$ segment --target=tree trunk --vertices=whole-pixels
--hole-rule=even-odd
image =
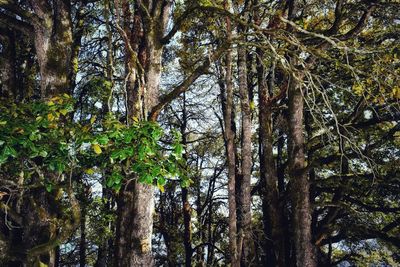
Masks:
[[[271,237],[273,245],[274,255],[274,266],[285,266],[285,257],[284,234],[282,220],[283,216],[279,201],[278,181],[277,172],[275,166],[275,160],[273,156],[273,132],[272,109],[273,101],[271,101],[269,92],[272,92],[272,88],[267,88],[265,77],[265,69],[260,61],[257,68],[258,75],[259,103],[260,101],[259,116],[259,124],[260,122],[259,134],[261,150],[260,157],[260,172],[264,179],[265,187],[264,194],[265,196],[268,215],[267,217],[271,228]],[[261,59],[263,54],[259,50]],[[269,79],[274,79],[273,75]]]
[[[30,0],[34,13],[41,19],[35,19],[33,23],[35,34],[34,40],[37,57],[40,69],[40,80],[42,97],[46,97],[60,93],[68,93],[70,89],[70,83],[69,79],[71,71],[71,60],[73,39],[72,34],[71,9],[70,1],[55,0],[53,8],[49,2],[45,0]]]
[[[82,207],[81,213],[80,232],[80,236],[79,255],[79,261],[80,267],[85,267],[86,265],[86,208],[86,204],[83,204]]]
[[[123,5],[125,28],[122,34],[126,36],[125,43],[127,50],[127,64],[130,81],[126,89],[128,97],[127,116],[128,123],[134,117],[143,120],[147,120],[148,113],[158,102],[161,71],[161,58],[163,47],[159,42],[159,38],[165,30],[169,12],[170,4],[162,5],[156,1],[149,1],[145,3],[135,3],[133,19],[135,25],[132,29],[128,27],[131,16],[129,3],[124,0]],[[152,185],[139,183],[137,177],[127,177],[127,182],[123,185],[118,197],[118,214],[115,258],[117,267],[132,266],[154,266],[154,261],[151,250],[152,246],[153,215],[154,209],[154,190]],[[143,14],[141,5],[145,5],[147,10],[152,10],[153,20],[148,20],[147,15]],[[137,63],[139,62],[141,67]]]
[[[296,259],[296,263],[298,267],[313,267],[317,265],[316,260],[315,249],[312,240],[311,226],[312,220],[310,201],[310,185],[307,173],[305,169],[306,166],[304,148],[303,117],[303,98],[301,88],[296,82],[295,77],[291,76],[288,91],[289,96],[288,147],[288,158],[290,181],[290,185],[292,205],[294,240]]]
[[[192,267],[192,257],[193,251],[192,244],[191,221],[191,209],[188,197],[188,188],[182,188],[182,208],[184,227],[184,232],[183,239],[185,254],[185,267]],[[187,134],[186,134],[188,118],[187,119],[186,100],[186,95],[187,94],[183,93],[183,101],[182,118],[181,131],[182,139],[182,143],[186,148],[187,142]],[[186,162],[188,160],[188,156],[186,152],[183,154],[183,158]]]
[[[251,256],[251,198],[251,177],[252,163],[251,120],[251,113],[249,95],[247,84],[246,48],[242,46],[238,46],[238,68],[239,90],[241,101],[242,132],[241,161],[241,172],[242,178],[240,188],[240,216],[239,241],[238,243],[240,251],[242,251],[241,260],[245,266],[249,266],[251,262],[250,256]]]
[[[0,56],[0,97],[6,98],[13,101],[16,97],[16,52],[15,33],[7,29],[4,29],[0,27],[0,29],[3,33],[0,34],[0,42],[2,46],[2,50]]]
[[[95,265],[95,267],[106,267],[110,261],[108,260],[109,256],[112,252],[112,237],[108,237],[103,239],[98,249],[97,255],[97,259]],[[106,202],[104,212],[107,214],[111,212],[113,209],[113,198],[112,200],[110,189],[106,188],[103,184],[102,195],[103,198]],[[113,223],[109,222],[107,226],[108,230],[108,231],[113,232]]]
[[[227,51],[226,57],[225,86],[226,91],[220,94],[226,97],[222,101],[224,118],[225,134],[225,143],[227,160],[228,170],[228,193],[229,219],[229,246],[230,262],[232,267],[238,267],[240,264],[240,260],[238,256],[237,237],[237,220],[236,189],[236,170],[235,147],[234,139],[235,140],[234,132],[232,126],[234,123],[232,116],[233,112],[233,94],[232,71],[232,53],[231,48]],[[230,42],[232,33],[231,25],[231,21],[229,17],[226,17],[227,38]],[[228,4],[225,9],[228,9]]]
[[[70,70],[70,62],[72,39],[72,29],[70,13],[70,5],[69,1],[54,0],[51,4],[47,1],[43,0],[35,1],[30,1],[33,13],[31,17],[29,18],[34,30],[33,35],[35,49],[40,71],[41,98],[48,98],[60,93],[67,93],[69,90],[69,83],[67,78]],[[54,241],[59,233],[56,225],[49,223],[59,216],[59,211],[56,210],[56,204],[57,200],[54,192],[50,195],[43,187],[29,191],[29,195],[23,196],[22,205],[22,245],[27,253],[21,260],[26,264],[31,265],[43,263],[50,267],[56,266],[56,245]],[[21,92],[20,97],[30,95],[30,92]],[[24,70],[25,74],[32,70]],[[50,180],[52,176],[49,172],[48,176]],[[69,229],[65,229],[65,234]]]

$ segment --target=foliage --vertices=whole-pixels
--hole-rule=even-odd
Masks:
[[[90,124],[83,125],[73,120],[71,115],[74,110],[74,102],[69,95],[55,96],[47,101],[37,101],[27,104],[4,104],[0,109],[0,150],[0,171],[2,176],[14,176],[24,173],[28,177],[35,173],[39,175],[40,181],[50,192],[55,185],[73,172],[84,171],[90,175],[94,175],[100,168],[110,170],[107,179],[107,186],[119,191],[125,177],[137,177],[140,182],[157,185],[162,191],[167,180],[182,178],[180,165],[182,161],[183,146],[180,142],[180,135],[175,133],[169,152],[160,145],[160,139],[164,134],[159,125],[153,122],[140,121],[136,119],[128,126],[110,115],[100,122],[96,123],[95,115],[90,120]],[[187,186],[189,182],[187,179],[181,179],[182,185]],[[54,175],[44,175],[50,173]]]

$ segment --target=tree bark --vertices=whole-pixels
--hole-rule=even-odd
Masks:
[[[55,0],[53,8],[47,0],[31,0],[30,2],[35,14],[37,17],[32,21],[34,29],[34,40],[37,57],[40,69],[40,76],[41,92],[42,98],[61,93],[68,93],[70,90],[70,83],[69,79],[71,71],[71,60],[73,39],[72,34],[71,9],[70,1]]]
[[[279,201],[278,181],[277,172],[275,166],[275,160],[273,156],[273,132],[272,109],[273,102],[271,101],[266,84],[264,68],[260,62],[258,65],[258,83],[260,107],[259,112],[259,124],[260,122],[259,134],[261,150],[260,157],[260,171],[263,178],[265,188],[263,192],[265,196],[268,215],[267,217],[271,228],[271,237],[273,245],[274,255],[274,266],[285,266],[285,254],[284,233],[282,221],[283,216],[281,207]],[[272,88],[270,88],[269,92],[272,92]],[[270,79],[274,79],[274,77],[270,77]]]
[[[237,240],[237,216],[236,209],[237,211],[236,198],[236,174],[235,141],[235,136],[232,126],[234,123],[232,116],[233,112],[233,94],[232,71],[232,52],[230,47],[226,53],[225,88],[225,92],[221,92],[225,99],[222,100],[224,117],[225,137],[225,143],[227,160],[228,170],[228,193],[229,219],[229,246],[230,262],[232,267],[236,267],[240,266],[240,261],[238,253]],[[232,33],[231,22],[230,18],[226,16],[226,26],[228,43],[230,42]],[[229,5],[226,4],[225,8],[229,10]]]
[[[161,4],[160,1],[146,1],[134,3],[133,19],[135,27],[130,28],[130,4],[126,1],[122,2],[124,14],[125,26],[122,32],[127,50],[127,64],[130,81],[126,89],[128,97],[127,116],[128,123],[134,117],[143,120],[147,120],[148,113],[158,102],[161,71],[161,58],[163,47],[158,40],[165,30],[170,9],[170,3]],[[152,246],[153,215],[154,209],[154,190],[152,185],[139,183],[137,177],[127,177],[127,182],[123,185],[118,197],[118,215],[115,258],[117,266],[123,267],[128,266],[154,266],[154,261],[151,250]],[[151,10],[151,19],[142,9]]]
[[[2,46],[2,50],[0,56],[0,97],[9,99],[10,100],[14,100],[16,97],[16,52],[15,33],[7,29],[4,29],[0,27],[0,29],[3,33],[0,34],[0,42]]]
[[[304,148],[303,117],[303,106],[304,106],[302,93],[300,85],[296,81],[294,75],[292,75],[289,84],[288,92],[289,96],[289,118],[288,123],[289,127],[288,132],[288,158],[290,181],[290,186],[292,206],[294,241],[297,266],[312,267],[317,266],[316,261],[315,249],[312,240],[311,226],[312,222],[312,218],[310,200],[310,185],[305,167],[306,167]]]
[[[251,262],[251,249],[252,245],[251,238],[251,177],[252,163],[251,120],[251,114],[249,94],[247,83],[246,50],[244,46],[239,45],[238,50],[238,68],[239,88],[239,92],[241,100],[242,135],[241,158],[241,173],[242,179],[240,185],[240,203],[239,238],[238,245],[240,250],[243,254],[240,257],[245,266],[249,266]]]
[[[82,206],[81,213],[80,232],[80,236],[79,255],[79,261],[80,267],[85,267],[86,265],[86,208],[84,203]]]
[[[183,239],[185,254],[185,267],[192,267],[192,257],[193,251],[192,244],[191,221],[191,209],[189,201],[188,194],[189,193],[187,188],[182,188],[182,208],[184,227],[184,232]],[[183,97],[182,122],[181,127],[182,143],[186,148],[187,142],[187,124],[188,122],[186,106],[186,95],[184,92]],[[188,160],[188,156],[186,152],[183,154],[183,158],[186,162]]]
[[[37,60],[39,65],[40,71],[41,98],[48,98],[60,93],[65,93],[69,92],[69,83],[67,78],[71,67],[70,61],[71,57],[72,33],[70,2],[65,0],[57,0],[50,2],[46,0],[40,0],[36,1],[30,0],[31,9],[26,14],[21,15],[26,22],[25,29],[29,29],[28,34],[25,30],[23,33],[28,35],[33,30],[33,38]],[[70,224],[67,222],[61,234],[54,223],[50,223],[60,217],[60,213],[57,209],[57,199],[54,192],[50,194],[43,188],[36,188],[21,196],[21,217],[20,228],[22,239],[18,246],[21,246],[25,255],[22,256],[18,259],[29,265],[43,263],[50,267],[56,266],[56,243],[65,238],[65,234],[70,234],[74,227],[76,222]],[[31,92],[26,92],[30,85],[23,82],[23,78],[19,77],[18,85],[23,85],[19,90],[20,98],[31,95]],[[21,68],[25,78],[30,74],[36,73],[28,68],[34,65],[29,59],[27,66]],[[77,220],[80,212],[76,212],[72,219]],[[74,213],[78,205],[76,201],[71,199],[74,203]],[[48,179],[53,179],[52,173],[47,173]],[[8,9],[7,4],[4,9]],[[14,12],[11,7],[10,12]]]

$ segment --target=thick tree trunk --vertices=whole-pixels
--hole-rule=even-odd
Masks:
[[[22,209],[23,222],[22,225],[24,226],[23,233],[23,243],[26,251],[46,243],[53,237],[55,236],[57,230],[53,226],[49,224],[49,222],[53,214],[48,213],[52,210],[51,204],[52,203],[46,192],[37,190],[39,191],[32,192],[32,195],[28,196],[24,199],[24,205]],[[25,261],[29,266],[40,263],[39,261],[51,267],[54,267],[55,257],[55,250],[48,250],[34,256],[28,255]]]
[[[259,122],[260,126],[259,130],[260,146],[260,170],[263,177],[265,189],[263,192],[264,194],[268,214],[267,219],[271,228],[271,237],[274,253],[274,266],[285,266],[285,252],[284,233],[282,220],[283,216],[281,207],[279,201],[278,181],[277,172],[275,166],[275,160],[273,156],[273,132],[272,109],[273,101],[271,101],[270,92],[272,92],[272,88],[267,89],[265,69],[260,61],[257,68],[258,76],[259,102],[260,102],[259,115]],[[261,58],[263,54],[259,51]],[[274,79],[273,75],[269,79]]]
[[[261,106],[260,111],[260,135],[262,151],[260,158],[262,162],[261,166],[262,166],[261,172],[265,179],[265,188],[264,192],[267,204],[267,210],[268,210],[271,229],[271,237],[275,254],[276,266],[285,266],[285,258],[284,237],[282,219],[283,215],[282,215],[278,197],[279,197],[277,185],[277,177],[275,167],[275,162],[273,156],[273,143],[272,120],[272,111],[270,103],[265,103],[264,101],[260,101]]]
[[[118,204],[118,216],[116,242],[117,247],[116,252],[116,266],[144,266],[153,266],[154,264],[151,249],[152,228],[153,218],[152,219],[154,205],[153,194],[153,189],[151,185],[141,184],[134,179],[120,194]]]
[[[57,0],[50,3],[44,0],[34,1],[30,1],[33,12],[31,20],[34,30],[33,36],[36,54],[40,70],[41,98],[47,98],[59,93],[66,93],[69,89],[68,76],[70,69],[70,56],[72,41],[72,29],[70,13],[70,5],[69,1],[65,1]],[[59,211],[56,210],[56,199],[54,194],[48,194],[43,187],[29,191],[29,195],[24,196],[22,203],[21,214],[23,219],[21,223],[22,229],[22,245],[27,253],[21,260],[30,267],[38,264],[43,263],[50,267],[54,267],[56,264],[55,240],[59,238],[59,233],[55,224],[49,223],[59,216]],[[30,95],[30,93],[20,91],[20,96]],[[63,229],[63,235],[74,229]],[[47,174],[50,180],[51,174]]]
[[[0,98],[6,98],[13,101],[16,97],[16,52],[15,33],[6,29],[0,28],[3,33],[0,34],[0,42],[2,46],[0,57]]]
[[[307,173],[305,169],[306,166],[304,148],[303,117],[303,98],[301,88],[296,82],[295,78],[292,76],[290,81],[288,95],[289,93],[289,119],[288,123],[289,127],[288,136],[288,157],[290,181],[292,208],[294,240],[296,259],[296,263],[298,267],[313,267],[317,266],[316,261],[315,249],[312,240],[311,226],[312,220],[311,216],[310,193],[310,185]]]
[[[162,46],[158,41],[158,31],[163,32],[163,23],[166,24],[166,15],[170,11],[160,6],[154,7],[155,12],[154,16],[162,21],[149,22],[145,19],[145,15],[139,12],[140,8],[136,5],[136,10],[133,16],[136,27],[132,29],[125,27],[125,34],[129,34],[129,43],[126,43],[127,48],[127,64],[130,81],[127,88],[128,100],[128,104],[127,121],[132,120],[132,116],[146,121],[148,113],[158,102],[160,78],[161,74],[161,64]],[[154,265],[154,261],[151,250],[153,227],[154,197],[153,186],[137,182],[139,177],[128,177],[126,183],[122,188],[118,198],[118,214],[116,244],[115,259],[115,265],[123,267],[128,266],[144,266],[148,267]],[[128,2],[123,2],[124,14],[124,20],[129,21],[130,11]],[[136,50],[137,59],[132,54],[132,49]],[[159,5],[154,3],[147,3],[150,5]],[[148,11],[153,8],[149,6]],[[141,67],[139,69],[138,61]]]
[[[40,71],[40,80],[42,97],[46,97],[60,93],[68,93],[70,89],[70,83],[69,79],[71,71],[71,60],[73,39],[72,34],[71,9],[70,1],[55,0],[52,6],[47,0],[30,0],[31,4],[36,15],[40,18],[33,21],[34,31],[34,40],[37,58],[39,63]]]

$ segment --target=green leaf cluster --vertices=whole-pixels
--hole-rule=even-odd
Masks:
[[[174,134],[172,143],[166,147],[162,146],[160,140],[164,135],[162,128],[156,123],[136,120],[130,125],[123,124],[111,114],[107,116],[102,120],[90,119],[88,124],[83,125],[73,120],[74,102],[70,96],[65,95],[55,97],[46,101],[38,101],[27,104],[3,104],[0,109],[0,175],[13,175],[12,170],[16,176],[22,171],[28,178],[34,174],[39,177],[40,183],[45,187],[47,191],[51,191],[61,176],[66,176],[74,172],[84,172],[88,175],[108,174],[105,180],[108,187],[119,190],[124,183],[126,179],[136,179],[140,182],[157,186],[162,190],[168,179],[182,179],[182,184],[186,185],[190,183],[185,180],[182,169],[183,164],[182,159],[183,147],[180,143],[180,138],[179,134]]]

